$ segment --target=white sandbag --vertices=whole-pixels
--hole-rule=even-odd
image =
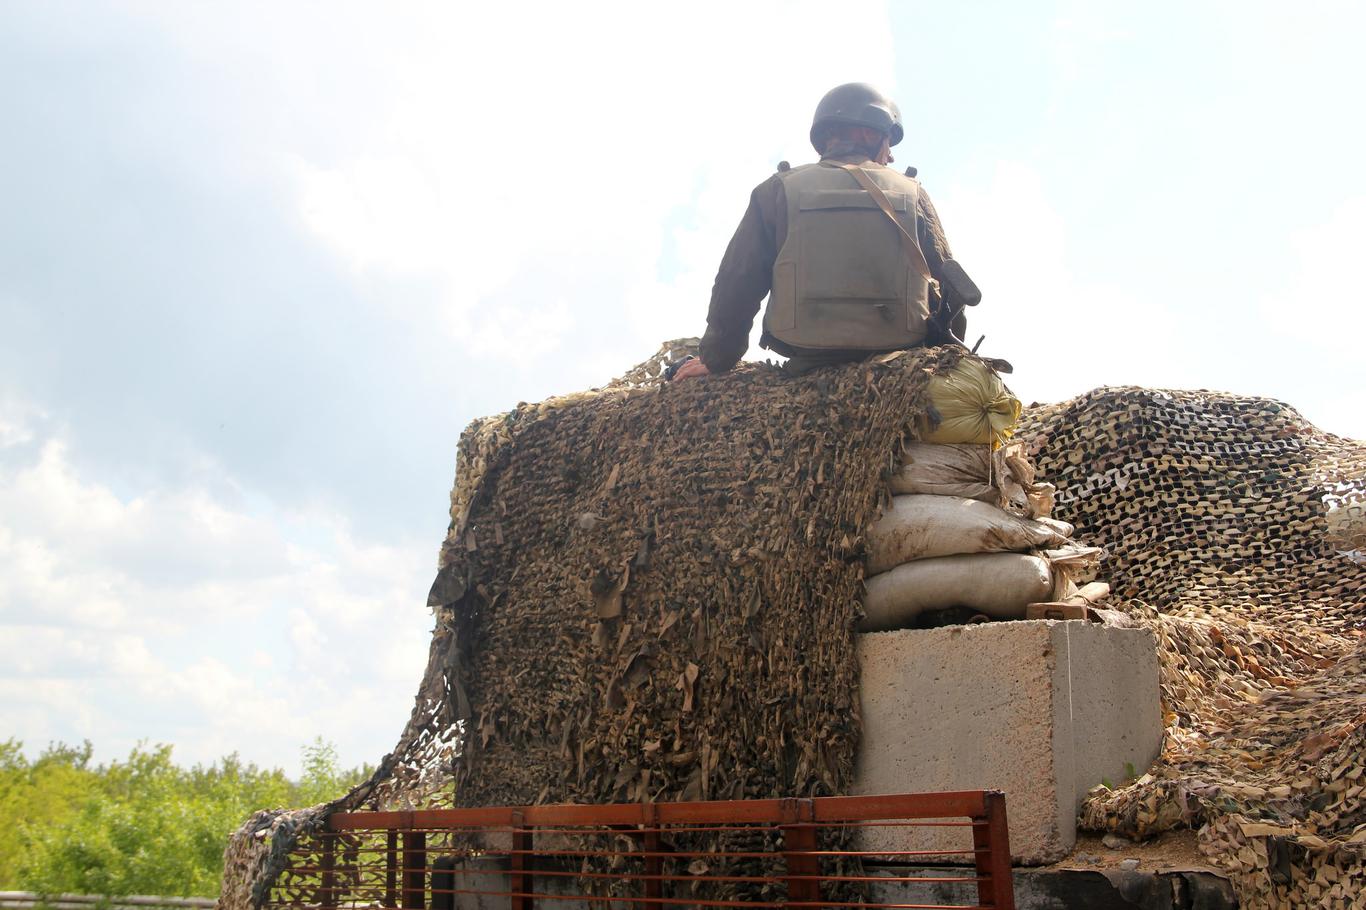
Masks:
[[[998,505],[1002,503],[1002,491],[992,483],[992,451],[990,445],[911,442],[902,447],[901,466],[891,479],[890,485],[893,493],[898,495],[925,494],[952,496],[979,500]]]
[[[1075,532],[1075,527],[1073,524],[1049,517],[1037,517],[1033,520],[1052,528],[1065,537],[1070,538],[1074,536]]]
[[[1053,527],[1012,514],[989,503],[957,497],[918,494],[892,497],[891,507],[869,527],[867,535],[866,562],[868,574],[874,575],[910,561],[957,554],[1023,551],[1066,546],[1068,538]]]
[[[908,627],[921,612],[956,607],[967,607],[997,619],[1022,619],[1028,604],[1045,601],[1053,591],[1053,579],[1048,561],[1040,557],[1018,553],[991,553],[949,556],[915,561],[867,579],[864,602],[865,618],[859,625],[859,632],[881,631]]]

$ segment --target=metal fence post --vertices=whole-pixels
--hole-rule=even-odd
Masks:
[[[318,903],[322,909],[337,907],[335,866],[336,860],[336,834],[325,830],[322,836],[322,847],[320,885],[318,893]]]
[[[780,810],[785,864],[787,869],[788,906],[815,906],[820,900],[820,872],[819,857],[814,855],[817,845],[816,830],[814,824],[814,803],[809,799],[785,799]]]
[[[510,910],[533,910],[534,900],[531,896],[533,881],[534,855],[534,841],[532,828],[524,827],[524,813],[520,810],[515,810],[511,813],[512,825],[509,889],[512,893],[510,900]]]
[[[426,874],[426,854],[425,833],[418,831],[404,831],[403,836],[403,855],[402,860],[403,874],[402,907],[406,910],[422,910],[425,906]]]
[[[658,807],[652,803],[645,808],[647,830],[643,833],[642,848],[644,855],[644,894],[647,899],[643,906],[643,910],[664,910],[663,897],[663,861],[660,855],[661,843],[659,827]]]
[[[984,794],[985,815],[973,817],[973,840],[976,871],[979,878],[978,887],[979,903],[997,910],[1014,910],[1011,857],[1004,795],[999,791],[988,791]]]
[[[394,829],[389,829],[386,833],[385,872],[385,891],[384,906],[388,908],[398,908],[398,832]]]

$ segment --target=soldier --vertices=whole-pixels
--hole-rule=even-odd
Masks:
[[[849,83],[828,91],[817,107],[809,137],[821,161],[793,168],[781,162],[777,173],[754,189],[746,212],[723,257],[714,285],[699,359],[682,364],[674,379],[729,371],[745,353],[754,316],[768,293],[760,345],[788,357],[787,369],[794,374],[887,351],[961,340],[967,326],[961,305],[976,303],[976,291],[952,257],[935,209],[910,168],[904,176],[886,166],[904,133],[899,110],[894,102],[868,84]],[[937,287],[948,276],[945,286],[967,291],[950,306]]]

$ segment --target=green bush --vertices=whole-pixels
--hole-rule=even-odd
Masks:
[[[242,763],[234,753],[209,766],[182,768],[173,762],[171,746],[135,747],[125,761],[93,766],[90,742],[78,747],[52,745],[31,762],[24,757],[21,743],[11,739],[0,744],[0,817],[12,823],[0,826],[0,889],[109,895],[216,896],[227,836],[252,812],[262,808],[310,805],[337,797],[370,773],[369,767],[340,771],[334,747],[319,739],[303,750],[303,775],[294,783],[281,771]]]

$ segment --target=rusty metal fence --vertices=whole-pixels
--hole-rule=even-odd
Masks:
[[[420,910],[559,910],[588,903],[617,910],[675,910],[680,907],[838,907],[907,908],[973,907],[1014,910],[1004,795],[993,790],[926,794],[645,804],[565,805],[394,812],[334,813],[325,830],[299,843],[272,890],[268,906],[274,910],[321,910],[378,907]]]

